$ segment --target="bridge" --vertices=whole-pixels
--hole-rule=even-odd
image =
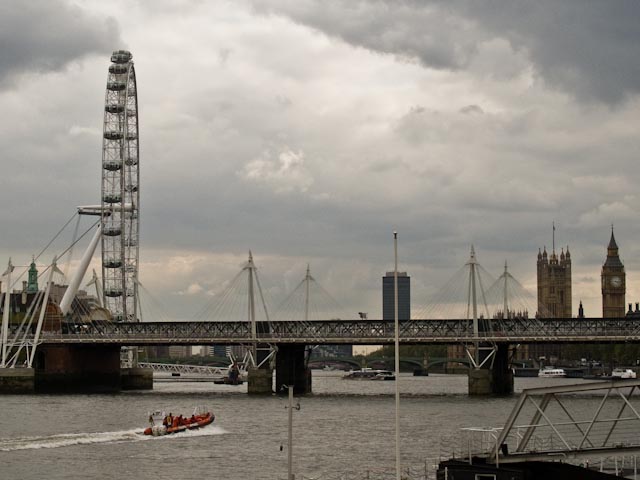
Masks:
[[[84,349],[83,355],[98,355],[109,358],[116,364],[119,350],[124,346],[179,345],[244,345],[255,352],[269,350],[276,361],[276,385],[295,384],[299,393],[309,392],[311,379],[306,363],[308,359],[306,345],[333,344],[367,345],[395,344],[395,327],[393,321],[361,319],[356,320],[256,321],[143,322],[120,322],[98,321],[80,324],[61,323],[60,328],[43,331],[36,340],[34,333],[23,332],[23,341],[38,345],[40,365],[47,365],[47,355],[53,358],[59,354],[61,348]],[[632,317],[612,318],[531,319],[523,317],[505,319],[479,320],[479,331],[475,330],[473,321],[466,319],[430,320],[406,320],[399,323],[399,340],[401,345],[464,345],[473,367],[473,349],[484,349],[480,367],[469,369],[470,394],[511,393],[513,389],[513,379],[509,358],[509,346],[519,344],[550,343],[619,343],[640,342],[640,320]],[[271,391],[271,370],[267,368],[252,372],[264,391]],[[15,327],[10,332],[16,337],[22,332]]]
[[[53,331],[43,332],[40,339],[40,344],[114,344],[134,346],[168,345],[248,344],[257,342],[271,344],[325,344],[378,345],[394,343],[394,322],[381,320],[309,320],[305,321],[285,321],[255,322],[256,334],[252,337],[252,325],[248,322],[233,321],[189,322],[95,322],[83,324],[83,328],[72,328],[68,326],[57,332]],[[475,336],[471,322],[466,319],[424,320],[407,320],[399,322],[399,336],[401,344],[414,345],[429,345],[481,343],[529,344],[542,343],[617,343],[640,342],[640,318],[623,317],[619,318],[564,318],[542,319],[512,318],[489,321],[490,329]]]

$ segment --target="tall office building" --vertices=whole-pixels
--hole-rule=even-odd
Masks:
[[[614,237],[613,227],[609,244],[607,248],[607,256],[601,272],[601,283],[603,318],[621,318],[625,316],[625,308],[626,276],[624,266],[621,261],[618,254],[618,247]]]
[[[398,272],[398,320],[409,320],[411,317],[410,281],[410,279],[406,272]],[[382,279],[383,320],[395,320],[394,290],[394,272],[387,272]]]

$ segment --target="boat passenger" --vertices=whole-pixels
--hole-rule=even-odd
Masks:
[[[153,426],[155,425],[153,417],[153,415],[150,415],[149,418],[149,423]]]
[[[172,427],[178,427],[180,424],[180,416],[178,416],[173,418]]]
[[[196,419],[195,415],[192,415],[189,421],[191,423],[197,423],[197,419]]]

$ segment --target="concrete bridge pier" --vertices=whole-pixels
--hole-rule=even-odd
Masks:
[[[304,395],[312,392],[312,383],[311,370],[305,366],[305,344],[280,344],[278,348],[276,359],[276,393],[287,393],[287,385],[293,385],[294,395]]]
[[[2,368],[0,371],[0,394],[31,394],[35,393],[35,384],[34,377],[35,373],[33,368]]]
[[[37,350],[34,364],[35,370],[35,390],[39,393],[94,392],[98,393],[107,392],[116,392],[120,390],[120,345],[83,345],[42,345]]]
[[[121,384],[121,390],[153,390],[153,370],[149,368],[129,367],[131,368],[121,368],[120,372]]]
[[[271,395],[273,392],[273,370],[270,366],[270,362],[264,362],[265,359],[269,350],[269,345],[258,344],[256,350],[256,360],[258,364],[263,364],[261,368],[254,367],[248,368],[248,394],[253,395]]]
[[[78,393],[93,393],[116,392],[121,390],[142,389],[153,389],[152,369],[133,368],[120,370],[120,345],[77,345],[46,345],[40,346],[36,354],[34,365],[34,389],[36,393],[50,393],[54,392],[65,393],[71,392]]]
[[[509,395],[513,393],[514,387],[513,373],[509,365],[509,344],[498,344],[492,369],[488,366],[478,369],[470,368],[468,375],[468,391],[470,396],[495,395]]]

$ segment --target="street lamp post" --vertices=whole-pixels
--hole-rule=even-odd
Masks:
[[[292,472],[293,446],[293,409],[300,410],[300,406],[298,403],[294,408],[293,403],[293,385],[282,386],[288,388],[288,453],[288,471],[287,480],[293,480],[296,478]]]
[[[395,420],[396,466],[396,479],[401,480],[400,434],[399,428],[400,415],[400,403],[399,386],[400,380],[399,376],[400,372],[399,363],[399,326],[398,303],[398,261],[397,238],[397,232],[394,230],[394,315],[395,337],[394,349],[395,357]]]

